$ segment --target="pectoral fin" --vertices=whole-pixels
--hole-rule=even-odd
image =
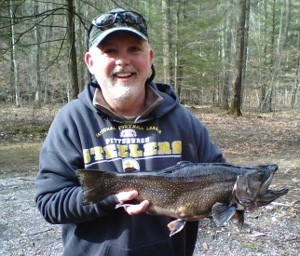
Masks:
[[[187,222],[181,219],[177,219],[173,221],[171,221],[168,225],[168,227],[170,231],[169,237],[170,235],[170,237],[181,231],[184,227],[186,223]]]
[[[237,209],[237,207],[233,205],[228,205],[224,203],[217,203],[213,205],[212,210],[212,214],[213,218],[217,225],[218,226],[222,226],[233,216]]]

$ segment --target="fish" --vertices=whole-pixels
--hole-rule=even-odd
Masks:
[[[274,201],[289,192],[287,188],[276,190],[268,189],[271,183],[274,175],[278,168],[277,164],[270,164],[254,166],[240,166],[227,163],[195,163],[183,161],[173,166],[157,171],[139,171],[127,173],[122,173],[104,170],[88,169],[81,169],[77,170],[77,175],[83,191],[82,205],[94,204],[101,201],[110,195],[123,191],[137,190],[139,194],[135,201],[138,203],[144,200],[148,200],[150,204],[147,211],[148,214],[157,215],[162,215],[174,218],[168,225],[171,237],[183,229],[187,221],[198,221],[205,218],[212,218],[218,226],[224,226],[233,216],[237,218],[240,225],[244,224],[244,212],[253,211]],[[132,203],[119,203],[116,208],[129,206]]]

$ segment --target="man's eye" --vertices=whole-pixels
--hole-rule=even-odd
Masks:
[[[112,54],[117,52],[117,50],[113,48],[109,48],[104,51],[106,54]]]
[[[130,51],[133,52],[137,52],[141,50],[141,48],[136,46],[134,46],[130,48]]]

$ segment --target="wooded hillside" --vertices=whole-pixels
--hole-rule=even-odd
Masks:
[[[182,102],[191,105],[212,105],[220,107],[240,116],[242,110],[276,111],[283,109],[299,109],[300,21],[300,0],[175,0],[133,0],[129,1],[119,0],[93,0],[89,1],[69,0],[44,1],[36,0],[0,0],[0,96],[1,104],[12,103],[17,106],[30,103],[36,107],[55,102],[66,102],[77,96],[88,80],[87,71],[84,64],[83,56],[86,50],[87,33],[91,20],[96,16],[115,7],[120,7],[136,11],[144,15],[147,21],[151,44],[155,51],[156,80],[173,84]]]

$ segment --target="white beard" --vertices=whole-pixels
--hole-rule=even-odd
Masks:
[[[125,109],[135,107],[135,105],[138,104],[136,107],[139,108],[141,101],[145,94],[145,82],[137,75],[139,74],[132,66],[127,66],[122,68],[118,67],[113,70],[111,74],[110,78],[103,80],[99,77],[96,76],[97,81],[100,81],[99,85],[100,85],[102,92],[104,98],[109,105],[114,108],[121,109],[125,107]],[[124,80],[127,74],[133,73],[132,74],[131,80],[129,76],[126,82],[122,80],[122,73],[124,76]],[[105,86],[101,86],[101,84],[105,84]],[[117,77],[119,74],[119,78]]]
[[[141,84],[131,84],[131,85],[116,83],[118,84],[111,84],[107,87],[105,89],[103,88],[105,90],[104,95],[105,93],[105,98],[108,97],[107,100],[115,101],[114,102],[118,104],[116,105],[121,105],[129,101],[131,101],[137,99],[144,92],[145,88],[146,87],[139,85]]]

